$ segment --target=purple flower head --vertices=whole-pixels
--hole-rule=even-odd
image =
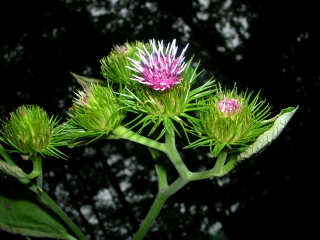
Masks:
[[[226,98],[222,100],[221,100],[218,107],[221,112],[227,114],[225,115],[231,116],[236,113],[237,113],[241,106],[238,100],[233,98],[231,99]]]
[[[165,48],[162,41],[157,44],[155,40],[150,40],[150,45],[152,50],[151,54],[144,45],[144,50],[138,48],[137,56],[139,57],[140,61],[129,58],[132,62],[132,67],[127,67],[136,72],[140,75],[135,75],[133,74],[131,79],[139,82],[146,85],[155,90],[159,91],[169,90],[173,88],[173,86],[181,82],[182,81],[182,77],[181,73],[185,68],[184,56],[183,55],[189,45],[185,47],[179,57],[175,56],[178,48],[175,40]]]

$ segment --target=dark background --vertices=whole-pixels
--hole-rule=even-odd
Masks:
[[[240,91],[248,88],[257,92],[270,103],[274,115],[284,108],[300,106],[296,114],[281,135],[269,148],[256,158],[242,163],[227,176],[190,183],[168,201],[146,239],[213,239],[217,240],[284,239],[316,239],[318,235],[319,215],[319,158],[317,153],[319,133],[319,87],[320,77],[319,52],[320,34],[319,29],[320,15],[314,1],[219,0],[137,1],[72,1],[15,1],[3,2],[1,9],[0,65],[1,73],[0,115],[3,120],[21,104],[35,104],[45,108],[50,115],[59,115],[65,119],[67,108],[72,105],[73,91],[80,87],[69,73],[70,71],[90,77],[102,79],[99,60],[108,54],[113,45],[135,40],[146,41],[152,38],[168,42],[176,38],[181,50],[188,42],[187,59],[194,55],[194,62],[201,60],[201,67],[206,70],[198,82],[204,82],[213,76],[224,86],[232,87],[235,81]],[[121,140],[97,142],[88,146],[71,149],[62,148],[70,157],[68,162],[48,158],[44,159],[45,189],[85,232],[90,239],[128,239],[135,231],[147,212],[157,191],[157,184],[152,160],[144,147]],[[213,162],[207,155],[207,149],[182,151],[185,162],[191,170],[199,170]],[[33,239],[10,234],[0,231],[0,239]],[[0,181],[0,188],[8,188],[15,185],[3,177]]]

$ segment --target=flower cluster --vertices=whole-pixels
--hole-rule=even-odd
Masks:
[[[72,146],[86,144],[101,137],[108,138],[116,138],[122,136],[116,133],[126,116],[126,112],[132,112],[134,117],[125,123],[131,129],[140,126],[140,128],[136,133],[140,134],[144,129],[149,128],[149,135],[155,132],[159,126],[164,127],[158,131],[159,135],[156,140],[160,139],[166,132],[174,130],[179,135],[181,131],[176,127],[177,123],[186,135],[189,142],[188,133],[194,134],[198,139],[187,147],[209,146],[212,156],[218,156],[221,151],[228,149],[234,150],[251,146],[258,138],[272,127],[273,120],[265,120],[269,114],[269,107],[262,102],[258,101],[259,94],[252,99],[252,93],[244,92],[238,93],[236,86],[230,91],[217,88],[211,79],[201,86],[191,89],[195,81],[201,72],[197,74],[198,64],[195,68],[191,67],[192,59],[185,61],[185,54],[188,44],[178,53],[178,48],[175,40],[166,45],[162,41],[157,41],[153,39],[146,43],[137,41],[114,46],[109,55],[101,60],[101,72],[107,81],[84,77],[71,73],[85,89],[76,92],[76,97],[68,113],[70,117],[66,123],[58,126],[56,118],[49,118],[45,111],[36,106],[22,106],[12,113],[9,121],[3,123],[2,137],[0,139],[28,158],[45,154],[51,156],[64,158],[66,156],[54,147],[65,145]],[[198,118],[188,112],[197,112]]]

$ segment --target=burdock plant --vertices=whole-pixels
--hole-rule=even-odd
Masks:
[[[275,116],[269,119],[270,112],[267,104],[259,99],[259,94],[255,95],[247,91],[239,93],[236,87],[231,90],[226,90],[215,86],[211,79],[201,86],[192,89],[194,83],[201,72],[197,72],[199,64],[194,69],[191,65],[192,59],[185,61],[184,55],[187,50],[188,44],[180,52],[175,40],[166,45],[162,41],[150,40],[148,43],[137,42],[114,46],[109,55],[101,60],[101,71],[106,80],[92,79],[73,74],[84,88],[76,92],[72,107],[68,111],[69,117],[66,122],[58,126],[56,118],[50,118],[41,108],[33,106],[23,106],[13,113],[8,121],[3,123],[2,140],[25,158],[37,159],[41,156],[65,157],[55,146],[64,145],[72,146],[88,144],[95,140],[116,139],[123,138],[147,146],[154,160],[158,183],[158,192],[148,213],[132,240],[140,240],[144,238],[168,198],[191,181],[223,176],[232,170],[242,160],[254,157],[269,145],[282,131],[297,109],[292,107],[285,109]],[[42,189],[41,168],[35,166],[32,174],[26,174],[17,166],[0,144],[0,153],[6,161],[0,160],[0,169],[35,192],[63,221],[80,240],[88,239],[80,230],[52,200]],[[207,170],[196,172],[189,171],[176,146],[176,135],[180,136],[181,129],[188,139],[197,139],[186,148],[207,147],[212,157],[212,164]],[[33,222],[27,227],[20,229],[17,223],[20,221],[26,224],[26,217],[16,218],[14,223],[4,223],[3,214],[0,214],[0,229],[35,236],[53,237],[61,239],[76,240],[58,221],[58,228],[46,227],[44,220],[36,228]],[[167,170],[160,153],[164,153],[177,172],[176,179],[170,175],[172,182],[168,182]],[[29,179],[37,177],[36,184]],[[158,129],[159,135],[152,134]],[[7,205],[3,209],[10,209]],[[135,127],[140,127],[134,132]]]

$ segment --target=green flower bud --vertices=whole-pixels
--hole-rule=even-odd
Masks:
[[[108,56],[100,60],[101,65],[101,72],[104,77],[108,80],[118,83],[126,85],[136,84],[136,82],[130,79],[135,71],[127,67],[132,63],[130,59],[137,60],[140,58],[135,54],[138,52],[138,48],[142,48],[145,47],[149,48],[148,44],[144,44],[138,41],[131,43],[125,43],[122,45],[117,45],[113,48]]]
[[[238,95],[236,86],[232,91],[226,90],[219,90],[216,95],[207,97],[204,101],[208,106],[207,110],[200,111],[199,115],[200,119],[200,125],[198,130],[201,134],[200,139],[189,146],[189,147],[210,146],[211,155],[216,156],[226,147],[230,149],[249,146],[252,143],[263,133],[271,127],[263,120],[270,115],[269,111],[269,107],[262,102],[258,101],[259,94],[258,93],[252,101],[251,100],[252,93],[242,92]]]
[[[32,157],[38,153],[42,155],[44,154],[55,157],[60,158],[65,158],[66,156],[54,147],[64,144],[58,144],[54,138],[56,131],[55,127],[58,123],[55,118],[50,118],[45,111],[41,108],[37,106],[29,105],[23,105],[11,114],[10,120],[2,123],[3,131],[2,133],[3,137],[3,141],[15,149],[11,152],[18,152],[22,154],[25,160],[31,159]]]
[[[119,125],[125,116],[124,112],[121,109],[120,101],[113,91],[111,87],[105,87],[97,84],[93,84],[88,88],[86,88],[82,91],[77,91],[77,97],[74,101],[74,104],[72,108],[69,112],[69,116],[71,116],[70,123],[71,125],[75,125],[81,128],[86,130],[82,137],[87,138],[93,137],[97,138],[103,135],[108,135],[113,129]]]

